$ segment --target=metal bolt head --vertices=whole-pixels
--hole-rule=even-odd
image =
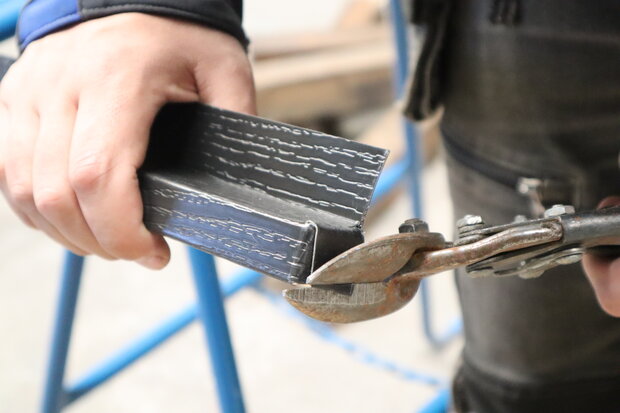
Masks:
[[[458,220],[456,224],[458,229],[475,225],[484,225],[484,222],[481,216],[473,215],[465,215],[464,217]]]
[[[426,222],[422,220],[417,218],[408,219],[403,222],[399,227],[399,233],[427,232],[429,231],[429,227]]]
[[[544,217],[547,218],[551,217],[555,217],[563,215],[575,213],[575,209],[572,205],[567,205],[557,204],[548,209],[544,212]]]

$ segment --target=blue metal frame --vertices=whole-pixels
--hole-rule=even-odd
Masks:
[[[100,363],[73,383],[64,387],[64,374],[78,294],[83,267],[84,259],[69,252],[66,253],[55,320],[43,397],[40,411],[44,413],[58,413],[65,407],[113,377],[196,320],[199,315],[204,325],[222,412],[239,413],[245,412],[223,305],[223,298],[228,297],[245,287],[255,284],[262,276],[254,271],[245,269],[227,278],[220,289],[217,273],[212,256],[188,247],[198,298],[198,304],[189,306]]]
[[[446,413],[450,405],[450,392],[448,388],[443,388],[437,393],[433,399],[420,409],[417,413]]]
[[[407,147],[406,158],[409,162],[408,172],[409,193],[412,199],[413,215],[417,217],[423,217],[421,172],[423,163],[422,159],[421,142],[413,123],[403,118],[402,125]],[[398,98],[402,98],[407,84],[409,65],[409,47],[407,25],[401,0],[390,0],[390,8],[394,41],[397,51],[397,60],[395,66],[395,80]],[[451,323],[445,331],[439,334],[434,331],[432,320],[432,310],[430,294],[426,280],[421,283],[418,293],[422,307],[423,327],[425,335],[433,347],[437,349],[441,348],[459,335],[462,329],[460,320]]]
[[[394,40],[397,51],[397,60],[395,66],[395,80],[398,98],[403,98],[407,82],[410,61],[407,25],[401,0],[389,0],[390,10]],[[403,118],[402,125],[407,147],[406,157],[409,162],[409,193],[412,199],[413,213],[415,217],[423,217],[422,192],[421,187],[422,157],[421,144],[418,133],[411,122]],[[460,319],[450,324],[446,330],[439,334],[434,331],[432,320],[432,308],[429,289],[426,279],[421,284],[418,294],[422,307],[422,313],[423,329],[426,337],[434,349],[440,349],[461,333],[462,329],[462,323]],[[421,409],[418,413],[443,413],[447,411],[450,403],[450,394],[448,390],[441,390],[437,396],[428,405]]]
[[[220,404],[222,412],[231,413],[244,413],[245,410],[228,327],[223,304],[223,298],[220,291],[217,273],[213,256],[195,249],[190,249],[190,257],[198,298],[199,315],[202,321],[210,353],[213,372],[215,377]]]
[[[164,321],[98,364],[80,378],[67,386],[67,404],[74,401],[110,379],[141,358],[146,355],[197,319],[198,315],[198,305],[192,304]],[[254,271],[245,269],[238,272],[231,276],[226,278],[222,284],[221,293],[223,297],[229,297],[245,287],[255,284],[262,276]]]
[[[0,5],[0,40],[6,39],[12,36],[15,32],[15,30],[20,11],[26,0],[4,0]]]
[[[41,410],[45,413],[58,413],[66,406],[107,381],[187,326],[199,316],[204,326],[214,374],[216,381],[221,410],[227,413],[241,413],[245,411],[223,304],[223,297],[230,296],[244,287],[256,283],[261,277],[258,273],[248,270],[244,270],[226,280],[221,289],[212,256],[190,248],[190,256],[199,304],[187,307],[98,365],[74,383],[64,388],[64,375],[84,261],[82,257],[66,252],[55,319]],[[422,217],[420,172],[421,168],[419,141],[414,126],[405,120],[403,125],[407,146],[407,158],[384,171],[373,199],[379,199],[397,185],[406,174],[409,178],[409,188],[412,198],[414,215]],[[398,95],[402,95],[406,81],[409,58],[408,54],[407,31],[400,1],[390,0],[393,21],[394,37],[397,49],[396,80]],[[14,32],[19,12],[25,0],[6,0],[0,4],[0,40],[10,37]],[[460,331],[459,326],[450,326],[446,333],[439,337],[434,334],[430,321],[430,304],[427,288],[423,282],[421,291],[425,333],[433,345],[439,347]],[[449,391],[443,390],[422,412],[445,412],[449,399]]]
[[[41,409],[41,413],[55,413],[61,410],[66,403],[66,394],[62,386],[75,312],[83,267],[85,258],[66,252],[55,319],[43,397]]]

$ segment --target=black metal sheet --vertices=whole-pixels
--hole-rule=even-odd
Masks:
[[[362,224],[377,180],[387,155],[385,150],[302,128],[227,111],[196,103],[168,104],[160,113],[154,124],[147,159],[140,173],[145,211],[145,222],[149,228],[245,266],[289,282],[303,282],[313,269],[345,250],[363,241]]]

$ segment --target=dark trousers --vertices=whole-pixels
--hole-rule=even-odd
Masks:
[[[526,196],[517,193],[515,187],[519,177],[561,181],[566,184],[564,198],[581,209],[593,208],[603,196],[620,193],[618,158],[620,151],[620,0],[453,0],[441,65],[442,99],[445,109],[442,125],[448,156],[451,190],[456,217],[469,213],[482,215],[489,224],[508,223],[516,214],[531,215],[531,203]],[[461,273],[456,278],[464,317],[465,343],[462,368],[457,378],[455,396],[463,411],[480,413],[579,412],[620,412],[620,320],[609,316],[601,310],[579,265],[554,269],[535,279],[472,279]],[[518,14],[508,21],[492,18],[493,10],[502,2],[518,8]]]

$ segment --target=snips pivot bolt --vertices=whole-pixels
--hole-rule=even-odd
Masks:
[[[457,231],[459,235],[462,235],[478,229],[482,228],[486,225],[481,216],[475,215],[466,215],[456,222],[457,227]]]
[[[400,225],[398,229],[399,233],[406,233],[425,232],[429,232],[429,227],[426,222],[422,220],[417,218],[407,219]]]
[[[545,218],[561,216],[562,215],[571,214],[575,213],[575,209],[573,206],[569,205],[556,204],[551,207],[544,212],[544,216]]]

